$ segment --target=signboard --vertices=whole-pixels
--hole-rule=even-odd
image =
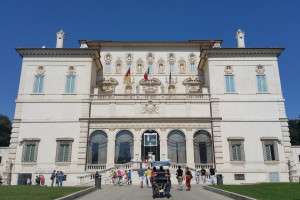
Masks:
[[[157,133],[144,133],[144,146],[157,146]]]

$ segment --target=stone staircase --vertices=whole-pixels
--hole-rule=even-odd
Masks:
[[[82,186],[90,186],[94,185],[95,181],[94,179],[95,173],[97,170],[100,175],[101,173],[102,183],[104,185],[109,184],[113,184],[112,179],[112,170],[116,170],[116,169],[120,168],[124,170],[132,170],[132,184],[134,185],[138,185],[140,184],[138,175],[137,170],[138,170],[141,163],[142,162],[131,162],[127,163],[121,164],[116,164],[112,167],[108,168],[104,168],[102,167],[100,168],[95,166],[91,167],[87,167],[87,170],[88,169],[86,173],[78,177],[79,179],[79,185]],[[181,166],[183,170],[187,166],[186,164],[176,163],[171,163],[170,169],[171,177],[171,182],[173,183],[177,183],[176,175],[176,171],[179,165],[180,166]],[[195,172],[203,167],[208,170],[210,166],[211,168],[211,164],[200,164],[195,166],[196,168],[189,167],[192,172],[194,177],[195,177],[195,173]],[[196,178],[194,178],[192,182],[193,183],[195,183],[195,179]]]

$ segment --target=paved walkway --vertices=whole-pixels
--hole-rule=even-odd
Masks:
[[[117,186],[105,185],[102,190],[95,191],[80,198],[80,200],[152,200],[152,192],[151,188],[144,188],[142,189],[137,186]],[[193,185],[192,190],[188,192],[186,191],[179,191],[174,189],[176,186],[173,187],[171,191],[172,196],[169,200],[233,200],[231,199],[208,191],[204,189],[198,185]]]

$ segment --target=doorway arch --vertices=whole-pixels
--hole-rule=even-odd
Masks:
[[[90,135],[89,142],[89,155],[88,160],[90,164],[106,164],[107,160],[107,141],[108,143],[107,135],[104,131],[98,130],[96,131],[95,131]]]
[[[154,130],[147,130],[142,134],[141,151],[141,159],[142,161],[147,160],[152,160],[159,161],[160,159],[160,143],[159,134]]]
[[[168,135],[167,141],[168,153],[168,159],[172,160],[171,161],[171,162],[178,163],[186,163],[186,141],[185,136],[183,132],[179,130],[172,130]]]
[[[121,164],[126,163],[131,161],[133,157],[133,135],[130,131],[126,130],[121,130],[123,131],[118,132],[116,136],[115,145],[115,163],[117,164]]]
[[[194,157],[195,163],[211,163],[213,162],[212,143],[211,135],[206,131],[204,130],[199,130],[201,131],[197,131],[194,135]]]

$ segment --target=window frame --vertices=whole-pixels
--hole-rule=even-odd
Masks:
[[[66,75],[65,91],[66,94],[75,94],[76,86],[76,75],[73,73],[68,73],[70,74]],[[69,79],[70,78],[72,79]]]
[[[225,93],[232,94],[232,93],[236,93],[235,77],[233,74],[226,74],[224,75],[225,89]]]
[[[55,162],[58,163],[71,163],[72,157],[72,147],[73,139],[66,138],[64,139],[58,139],[56,140],[57,144],[56,147],[56,151]],[[60,158],[61,152],[61,145],[63,144],[68,144],[69,146],[67,158],[66,160],[62,158],[65,158],[64,153],[63,151],[63,156],[64,157]]]
[[[21,158],[22,163],[36,163],[37,161],[38,152],[39,140],[25,140],[23,141],[22,150],[22,160]],[[28,156],[27,155],[26,156],[28,145],[35,145],[35,146],[34,152],[33,159],[27,159]],[[29,157],[33,157],[31,156],[29,156]]]
[[[279,139],[261,139],[262,143],[263,152],[263,156],[264,162],[276,162],[280,161],[279,157],[278,140]],[[267,154],[266,145],[273,145],[273,151],[269,151],[274,153],[274,155],[270,155],[272,159],[268,159]],[[273,158],[274,156],[274,160]]]
[[[268,88],[267,79],[265,74],[257,74],[256,77],[257,89],[257,93],[261,94],[266,93],[268,93]]]
[[[42,94],[44,93],[44,89],[45,75],[43,74],[35,74],[34,76],[33,91],[34,94]]]
[[[244,143],[244,139],[242,138],[228,138],[229,147],[230,161],[233,162],[245,162],[245,156]],[[234,158],[233,149],[233,145],[240,145],[240,159],[236,159]]]

